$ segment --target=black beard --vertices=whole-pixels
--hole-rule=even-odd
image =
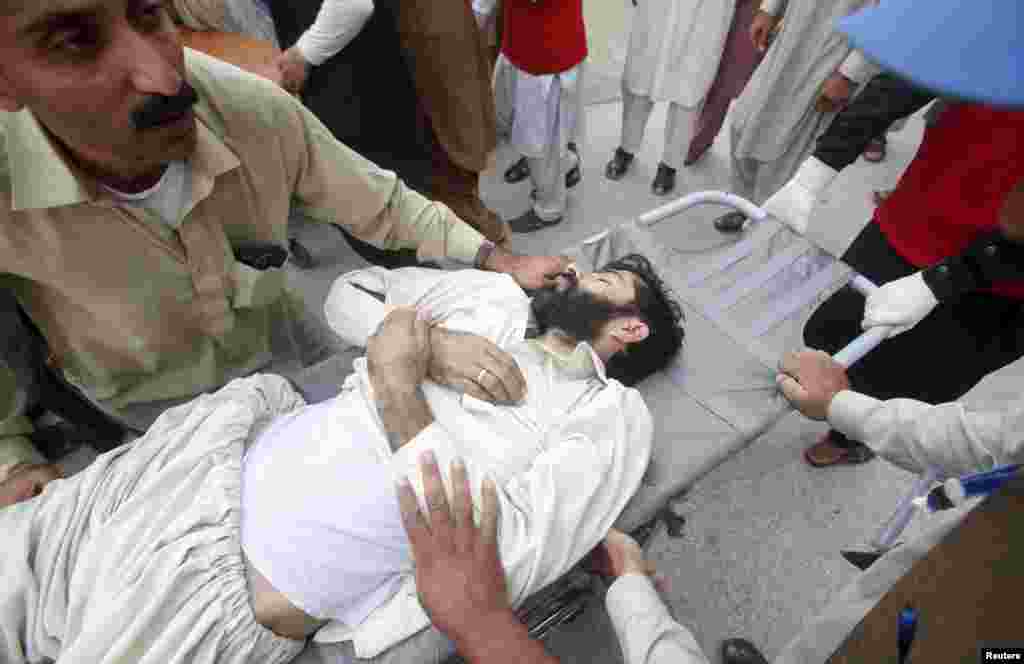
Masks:
[[[566,334],[578,343],[585,342],[592,343],[599,335],[603,327],[612,317],[616,307],[574,284],[560,291],[553,287],[543,289],[537,292],[530,303],[540,334],[554,328]]]
[[[184,81],[181,90],[172,97],[157,95],[151,97],[138,109],[132,112],[131,120],[134,128],[138,130],[145,130],[160,126],[182,115],[198,102],[198,96],[194,88],[188,83]]]

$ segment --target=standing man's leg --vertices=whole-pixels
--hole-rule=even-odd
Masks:
[[[665,133],[665,146],[662,159],[652,185],[652,191],[657,195],[667,195],[675,189],[676,179],[676,172],[684,160],[685,155],[695,134],[702,104],[698,103],[695,107],[686,107],[674,102],[670,102],[668,110]]]
[[[754,159],[736,156],[735,148],[742,133],[742,126],[738,126],[737,120],[734,116],[730,121],[730,178],[731,186],[730,191],[738,196],[749,199],[754,195],[761,163]],[[713,226],[721,233],[737,233],[741,231],[746,221],[745,215],[738,211],[732,211],[714,219]]]
[[[545,91],[547,97],[533,99],[530,106],[539,117],[529,117],[530,126],[523,125],[519,130],[535,137],[544,136],[544,144],[536,152],[527,155],[527,162],[535,193],[532,208],[525,214],[509,223],[513,231],[521,233],[532,232],[561,222],[567,206],[566,174],[578,164],[577,154],[568,148],[569,137],[574,136],[577,98],[573,96],[579,93],[580,66],[554,76],[549,86],[537,85],[536,89]],[[529,144],[529,140],[523,139],[520,143]],[[524,106],[520,104],[517,112],[521,112]]]
[[[637,152],[641,149],[645,130],[654,106],[654,102],[650,97],[643,95],[637,95],[631,92],[623,81],[622,87],[623,103],[622,126],[620,146],[616,150],[611,161],[606,166],[606,176],[612,180],[618,180],[623,177],[632,163]]]

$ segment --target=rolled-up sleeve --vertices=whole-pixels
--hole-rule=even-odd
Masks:
[[[843,434],[863,442],[888,461],[913,472],[921,472],[928,467],[937,467],[951,476],[990,469],[998,465],[1024,462],[1024,400],[1019,400],[1003,411],[974,412],[957,402],[935,406],[909,399],[892,399],[883,401],[851,391],[842,391],[834,397],[828,411],[829,423]]]
[[[619,578],[611,585],[606,596],[606,607],[620,644],[625,664],[707,664],[708,660],[691,632],[673,619],[649,578],[639,574],[628,574]]]
[[[300,101],[292,99],[282,139],[295,202],[305,215],[316,220],[343,226],[356,237],[381,249],[416,249],[420,261],[450,259],[466,265],[473,265],[484,239],[481,234],[460,219],[444,204],[431,201],[408,187],[392,172],[379,167],[338,141],[322,123]]]

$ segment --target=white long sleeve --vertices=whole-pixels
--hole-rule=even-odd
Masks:
[[[339,52],[358,35],[373,13],[374,7],[372,0],[324,0],[315,22],[297,41],[296,46],[306,61],[316,66],[321,64]]]
[[[625,664],[708,664],[708,660],[690,631],[673,619],[649,578],[639,574],[629,574],[618,578],[609,588],[606,598],[606,606],[622,650]]]
[[[974,412],[955,402],[935,406],[909,399],[892,399],[883,401],[851,391],[844,391],[836,395],[829,407],[828,418],[832,426],[849,437],[863,442],[888,461],[913,472],[921,472],[925,467],[932,466],[954,475],[990,469],[997,465],[1024,462],[1024,399],[1018,400],[1009,408],[1003,411]]]

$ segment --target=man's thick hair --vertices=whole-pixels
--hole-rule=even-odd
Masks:
[[[606,364],[606,374],[628,386],[634,386],[649,375],[666,367],[681,349],[685,333],[682,324],[684,317],[681,306],[671,295],[669,288],[656,274],[649,260],[640,254],[629,254],[607,264],[598,272],[621,271],[630,271],[638,277],[635,304],[639,311],[638,315],[649,327],[649,335],[642,341],[628,345],[624,351],[614,355]]]

